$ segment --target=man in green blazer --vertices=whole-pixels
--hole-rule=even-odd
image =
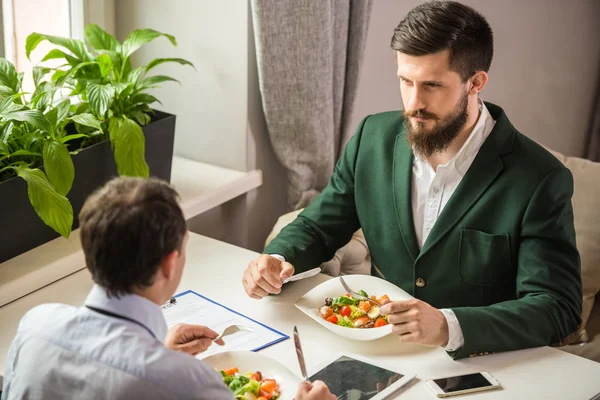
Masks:
[[[576,247],[571,200],[573,189],[572,175],[556,158],[515,129],[501,107],[480,100],[479,94],[486,84],[493,53],[493,33],[484,17],[471,8],[455,2],[428,2],[413,9],[395,29],[391,45],[395,51],[404,110],[366,116],[345,148],[327,187],[291,224],[284,228],[257,259],[250,262],[242,280],[248,295],[257,299],[281,291],[282,279],[329,261],[337,249],[346,244],[355,230],[362,228],[371,253],[373,274],[388,280],[414,296],[416,300],[391,302],[381,309],[402,341],[444,347],[453,358],[540,346],[565,344],[581,325],[582,292],[579,255]]]

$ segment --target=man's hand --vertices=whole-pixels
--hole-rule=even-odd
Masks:
[[[219,335],[212,330],[204,326],[187,324],[179,324],[172,327],[166,335],[164,346],[172,350],[184,352],[194,356],[206,350],[213,343],[213,339]],[[214,342],[221,346],[225,344],[222,339]]]
[[[251,297],[256,299],[260,299],[270,294],[278,294],[281,290],[283,280],[293,275],[294,269],[291,263],[283,262],[276,258],[268,255],[261,255],[249,263],[244,273],[242,281],[246,293]]]
[[[337,396],[331,393],[325,383],[321,381],[315,381],[311,383],[303,382],[299,384],[295,398],[297,400],[337,400]]]
[[[415,299],[404,301],[395,301],[387,304],[380,308],[380,313],[387,315],[388,322],[393,325],[392,329],[393,333],[399,335],[402,342],[411,343],[417,343],[429,346],[446,346],[449,339],[448,325],[445,317],[443,313],[437,309],[422,301]]]

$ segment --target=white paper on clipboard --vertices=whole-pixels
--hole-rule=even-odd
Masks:
[[[241,331],[225,337],[225,346],[213,344],[204,352],[196,357],[202,359],[219,352],[237,350],[257,351],[288,338],[289,336],[226,307],[193,291],[189,290],[175,296],[177,302],[163,305],[162,310],[169,328],[179,323],[202,325],[206,326],[218,333],[222,332],[226,327],[232,324],[241,324],[250,327],[254,332]]]

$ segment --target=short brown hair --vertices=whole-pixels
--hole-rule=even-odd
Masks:
[[[431,54],[448,49],[450,50],[450,69],[460,74],[463,83],[477,71],[489,71],[493,57],[493,33],[485,17],[470,7],[454,1],[430,1],[413,8],[399,24],[394,31],[391,41],[391,48],[401,53],[413,56],[421,56]]]
[[[130,294],[135,287],[145,287],[150,286],[163,258],[174,250],[180,250],[187,230],[184,216],[178,202],[178,193],[167,183],[157,179],[148,179],[128,177],[121,177],[112,179],[87,199],[79,215],[81,241],[87,265],[95,282],[106,289],[109,295]]]

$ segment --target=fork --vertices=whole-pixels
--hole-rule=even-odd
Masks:
[[[358,293],[349,288],[349,287],[343,279],[342,276],[339,276],[339,279],[342,285],[347,292],[354,297],[360,299],[368,301],[375,304],[379,307],[382,307],[383,305],[377,301],[369,298]]]
[[[254,332],[254,330],[253,329],[249,327],[244,325],[233,324],[228,326],[227,326],[220,335],[213,339],[213,341],[215,341],[219,340],[225,336],[227,336],[236,333],[240,331]]]
[[[378,391],[377,390],[369,392],[363,392],[357,389],[350,389],[340,394],[342,395],[338,396],[338,400],[359,400],[364,396],[362,395],[367,396],[372,395],[378,393]]]

